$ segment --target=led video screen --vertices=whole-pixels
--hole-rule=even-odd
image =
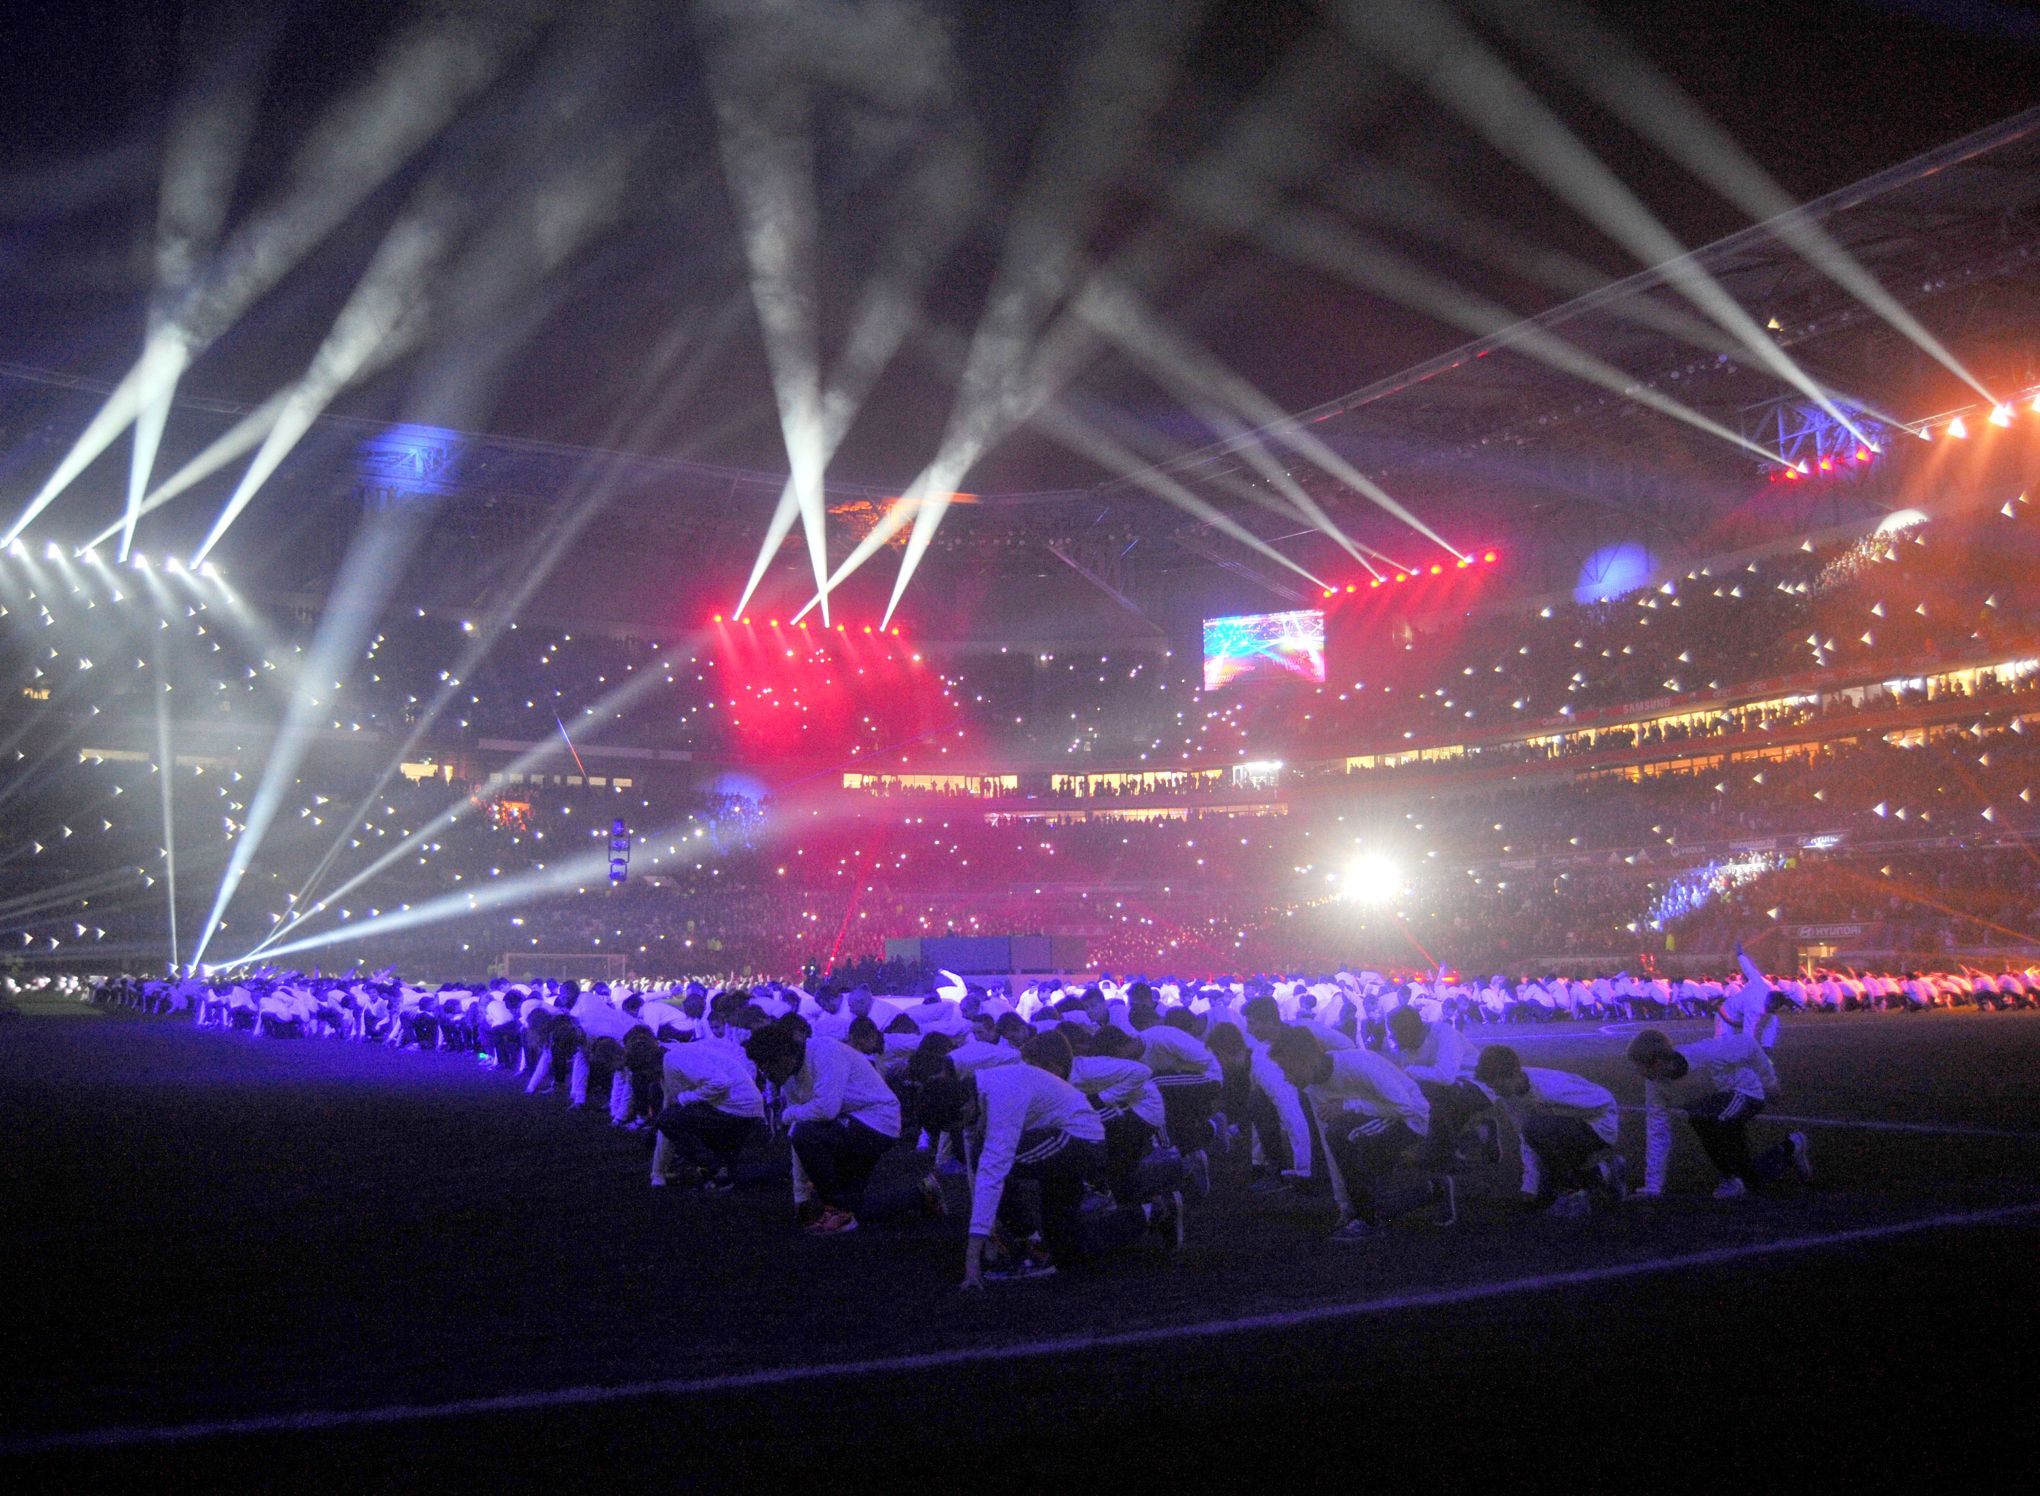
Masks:
[[[1204,689],[1211,692],[1235,684],[1282,681],[1323,685],[1325,678],[1324,614],[1314,609],[1207,619],[1203,623]]]

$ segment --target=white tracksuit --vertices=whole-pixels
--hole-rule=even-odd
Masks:
[[[1647,1143],[1645,1189],[1662,1190],[1672,1150],[1671,1110],[1684,1108],[1713,1095],[1727,1091],[1759,1102],[1779,1090],[1778,1076],[1762,1046],[1745,1034],[1737,1033],[1680,1047],[1676,1052],[1687,1058],[1688,1074],[1676,1080],[1646,1080],[1645,1093]]]
[[[665,1045],[662,1066],[663,1089],[666,1106],[706,1103],[729,1116],[763,1119],[764,1107],[752,1065],[742,1050],[725,1044],[694,1041]],[[662,1132],[656,1136],[650,1176],[655,1183],[663,1183],[672,1145]]]
[[[1522,1138],[1522,1125],[1531,1116],[1568,1116],[1584,1121],[1603,1143],[1613,1148],[1619,1136],[1619,1109],[1616,1097],[1604,1088],[1573,1073],[1539,1067],[1523,1067],[1530,1089],[1521,1097],[1498,1097],[1498,1102],[1517,1129],[1523,1174],[1522,1191],[1534,1197],[1541,1187],[1541,1172],[1536,1154]]]
[[[1057,1129],[1081,1140],[1103,1143],[1104,1123],[1085,1095],[1069,1082],[1029,1064],[994,1067],[980,1071],[976,1078],[980,1102],[981,1134],[969,1234],[987,1237],[993,1228],[1007,1179],[1018,1158],[1018,1144],[1023,1133],[1039,1129]]]

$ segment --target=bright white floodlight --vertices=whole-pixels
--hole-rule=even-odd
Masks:
[[[1393,860],[1381,853],[1369,853],[1358,857],[1347,866],[1341,886],[1341,894],[1348,902],[1377,907],[1392,903],[1405,892],[1402,872]]]

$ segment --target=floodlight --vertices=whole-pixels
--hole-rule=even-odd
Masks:
[[[1381,853],[1368,853],[1357,858],[1346,867],[1341,886],[1342,897],[1352,903],[1380,907],[1394,902],[1405,891],[1401,871],[1392,859]]]

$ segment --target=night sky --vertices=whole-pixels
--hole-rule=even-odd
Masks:
[[[184,393],[254,404],[299,375],[391,227],[426,205],[447,227],[448,251],[423,288],[426,317],[412,343],[341,395],[335,410],[579,443],[618,445],[773,472],[787,463],[707,75],[718,22],[702,8],[646,5],[542,11],[485,84],[221,335],[186,377]],[[1466,335],[1191,219],[1176,189],[1282,79],[1313,58],[1312,87],[1281,105],[1296,135],[1268,213],[1323,213],[1524,314],[1569,299],[1530,260],[1552,252],[1606,277],[1641,268],[1412,82],[1354,44],[1314,6],[1267,1],[1175,8],[1187,21],[1154,106],[1073,159],[1092,187],[1067,227],[1078,265],[1150,266],[1142,294],[1167,320],[1288,409],[1314,404],[1462,342]],[[134,360],[148,313],[165,146],[178,112],[245,92],[251,124],[225,216],[224,242],[286,200],[305,144],[418,16],[487,27],[502,7],[350,5],[205,6],[12,6],[0,26],[10,70],[0,184],[0,361],[112,381]],[[955,210],[952,235],[929,231],[920,318],[872,388],[830,470],[835,477],[900,486],[932,456],[951,405],[958,356],[984,311],[1031,175],[1061,130],[1112,100],[1116,86],[1076,98],[1069,79],[1098,44],[1098,8],[1052,0],[780,9],[825,19],[752,75],[770,108],[805,90],[819,215],[809,287],[830,365],[874,267],[912,241],[932,202]],[[1976,0],[1742,4],[1601,4],[1598,15],[1700,104],[1796,198],[1817,196],[2032,105],[2040,26],[2027,11]],[[1480,34],[1685,243],[1698,245],[1745,226],[1743,217],[1595,107],[1464,0]],[[1092,346],[1079,357],[1070,402],[1195,446],[1209,434],[1123,356]],[[1101,470],[1025,429],[998,442],[963,485],[990,491],[1090,485]],[[917,198],[917,172],[946,147],[967,163],[948,191]],[[585,217],[563,230],[560,203],[586,188]]]

